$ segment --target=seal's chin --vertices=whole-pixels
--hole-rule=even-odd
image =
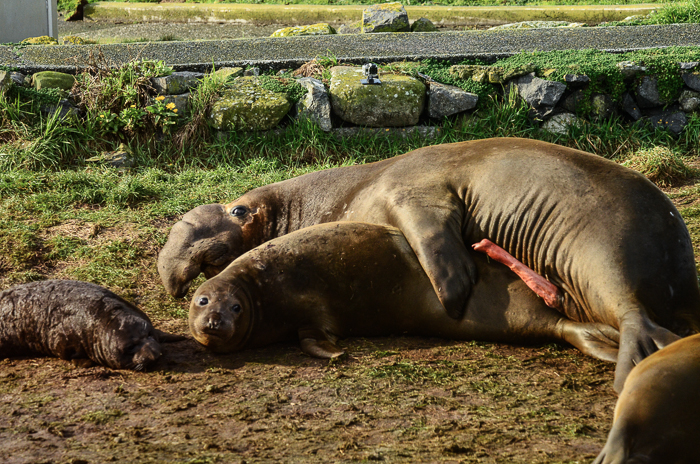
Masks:
[[[198,330],[193,335],[197,341],[208,349],[214,351],[225,351],[229,341],[233,335],[231,332],[224,330],[205,327]]]

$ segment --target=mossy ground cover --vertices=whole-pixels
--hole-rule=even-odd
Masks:
[[[102,367],[78,368],[61,360],[25,358],[0,361],[0,440],[13,462],[164,462],[203,463],[228,462],[352,462],[378,460],[397,462],[557,463],[589,462],[601,449],[611,422],[615,397],[612,392],[613,365],[593,360],[561,346],[515,347],[486,343],[461,343],[432,339],[398,337],[343,340],[350,357],[330,363],[304,356],[294,343],[222,357],[205,352],[191,340],[167,346],[164,358],[148,373],[113,371]],[[374,135],[341,140],[308,124],[289,121],[282,131],[265,134],[232,133],[220,138],[195,121],[216,94],[214,87],[205,85],[195,99],[197,111],[167,135],[157,129],[107,133],[99,129],[98,114],[81,122],[42,115],[38,108],[18,95],[0,104],[0,287],[50,277],[79,279],[102,284],[141,306],[161,329],[187,334],[187,300],[176,300],[165,293],[157,275],[156,258],[171,226],[185,212],[199,204],[229,201],[252,188],[317,170],[384,159],[425,145],[500,136],[536,138],[589,151],[618,161],[633,160],[633,167],[657,176],[687,222],[697,253],[700,242],[700,181],[692,168],[697,166],[700,119],[694,115],[680,138],[613,118],[575,128],[565,137],[545,133],[529,121],[524,103],[498,94],[474,113],[444,123],[438,139],[388,139]],[[86,159],[126,141],[136,161],[130,170],[90,164]],[[138,100],[136,79],[119,91]],[[318,62],[334,65],[334,59],[324,58]]]

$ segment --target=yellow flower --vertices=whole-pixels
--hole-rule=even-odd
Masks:
[[[174,109],[173,112],[176,113],[179,111],[176,109]]]
[[[161,96],[163,95],[156,97],[155,99],[158,101],[163,101],[165,98],[165,96]]]
[[[100,117],[103,118],[106,116],[104,114],[100,114]]]
[[[171,102],[170,104],[169,102],[166,106],[167,109],[172,110],[176,106],[175,104]]]
[[[136,107],[136,105],[132,105],[129,107],[134,108]]]

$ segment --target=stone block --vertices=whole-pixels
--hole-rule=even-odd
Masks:
[[[167,76],[152,78],[151,82],[157,93],[164,95],[175,95],[185,93],[199,84],[200,79],[204,77],[203,73],[183,71],[184,72],[174,72]]]
[[[306,77],[298,80],[297,82],[307,89],[306,95],[298,102],[296,107],[298,119],[306,118],[315,122],[322,130],[327,132],[332,129],[330,100],[326,88],[322,82],[314,78]]]
[[[324,35],[335,34],[336,32],[328,23],[319,23],[317,24],[290,27],[279,29],[273,33],[270,37],[286,37],[297,36],[320,35]]]
[[[225,91],[222,97],[214,104],[208,117],[209,123],[217,130],[235,130],[254,131],[267,130],[276,126],[288,112],[291,106],[285,94],[273,92],[262,87],[257,77],[253,76],[247,76],[236,79],[233,83],[231,88]]]
[[[379,75],[382,85],[363,85],[360,81],[364,76],[361,68],[342,66],[331,67],[331,77],[330,94],[332,110],[339,117],[345,121],[364,126],[377,127],[397,127],[413,125],[417,123],[424,108],[426,92],[425,85],[420,81],[410,76],[394,74],[387,74]]]
[[[33,74],[32,79],[33,85],[36,90],[53,88],[57,88],[62,90],[69,91],[74,84],[75,80],[74,76],[64,73],[52,71],[43,71]]]
[[[398,2],[373,5],[363,10],[362,25],[362,32],[366,33],[385,32],[409,32],[410,30],[408,15],[403,5]]]
[[[432,118],[442,118],[475,108],[478,102],[478,95],[466,92],[458,87],[431,82],[428,89],[428,115]]]

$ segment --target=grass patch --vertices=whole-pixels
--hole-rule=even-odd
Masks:
[[[650,180],[661,187],[669,187],[694,177],[698,175],[698,171],[687,166],[684,162],[683,157],[662,146],[657,146],[652,148],[639,151],[634,154],[625,160],[622,164],[643,174]]]
[[[409,361],[398,361],[388,365],[368,369],[367,374],[373,378],[386,378],[414,383],[423,383],[428,382],[438,384],[443,383],[453,378],[455,374],[455,366],[451,363],[444,363],[438,366],[425,366]]]
[[[111,421],[123,416],[125,414],[123,411],[116,409],[107,409],[93,412],[86,414],[79,419],[84,422],[88,422],[92,423],[96,425],[103,425],[110,421]]]

